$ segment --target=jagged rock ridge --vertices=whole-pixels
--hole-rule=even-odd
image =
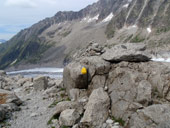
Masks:
[[[58,12],[55,16],[41,21],[27,29],[23,30],[6,43],[0,46],[0,68],[12,67],[17,68],[18,64],[19,66],[18,68],[30,67],[38,65],[47,66],[56,66],[61,67],[66,64],[72,60],[73,56],[77,49],[85,48],[90,41],[94,41],[100,44],[105,43],[111,45],[121,43],[133,42],[131,43],[145,42],[151,48],[156,47],[160,47],[165,46],[166,50],[169,50],[169,43],[170,39],[168,35],[170,34],[170,24],[169,20],[170,15],[169,10],[170,12],[169,0],[99,0],[99,1],[77,12],[70,11],[68,12]]]
[[[45,63],[50,62],[55,60],[61,61],[60,67],[63,65],[63,58],[66,58],[70,52],[75,50],[75,48],[82,47],[79,43],[80,42],[85,45],[85,43],[90,41],[93,38],[97,39],[96,35],[99,35],[95,30],[100,30],[102,42],[106,40],[104,36],[104,32],[101,34],[101,32],[107,24],[100,26],[99,27],[95,26],[96,22],[101,21],[114,11],[115,14],[121,11],[123,5],[127,4],[129,0],[100,0],[98,2],[88,6],[78,12],[71,12],[73,11],[65,12],[59,12],[53,17],[45,19],[35,24],[29,28],[21,31],[4,45],[0,47],[0,68],[5,68],[9,66],[12,66],[16,64],[22,64],[22,62],[33,63],[39,62],[40,63]],[[84,35],[84,39],[77,41],[76,38],[77,38],[76,34],[78,34],[81,33],[80,37]],[[88,37],[90,32],[85,32],[87,33],[82,32],[82,28],[89,31],[93,34],[89,39]],[[73,32],[78,23],[80,29]],[[86,21],[87,23],[80,24],[81,21]],[[68,40],[67,38],[68,34],[72,36]],[[72,45],[74,46],[69,46],[67,42]],[[113,17],[111,16],[107,21],[108,21]],[[61,27],[57,27],[60,23]],[[68,50],[65,52],[66,48]],[[91,23],[94,22],[94,24]]]

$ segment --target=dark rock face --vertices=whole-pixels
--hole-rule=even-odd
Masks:
[[[3,121],[5,119],[6,111],[4,107],[0,105],[0,121]]]

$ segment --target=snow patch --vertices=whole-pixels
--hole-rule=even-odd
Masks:
[[[128,26],[127,29],[138,28],[138,26],[136,25],[131,25],[133,26]]]
[[[17,61],[17,59],[13,61],[10,65],[12,65],[16,63]]]
[[[94,17],[92,18],[89,18],[87,22],[91,22],[96,21],[98,20],[99,14]]]
[[[137,25],[133,25],[132,28],[137,28]]]
[[[124,27],[119,30],[120,32],[128,30],[128,31],[131,30],[129,31],[134,30],[138,29],[138,26],[136,25],[126,26],[126,24]]]
[[[170,58],[164,59],[166,58],[153,58],[150,60],[158,62],[170,62]]]
[[[123,4],[123,8],[128,8],[129,4],[125,4],[124,6]]]
[[[37,68],[33,69],[23,70],[17,71],[7,72],[7,74],[9,74],[10,75],[11,74],[22,73],[26,72],[24,73],[35,72],[40,72],[53,73],[63,72],[63,68]]]
[[[89,23],[95,21],[97,21],[99,16],[99,14],[93,17],[89,17],[89,16],[82,19],[81,22],[84,21],[85,21]]]
[[[107,22],[111,20],[114,16],[114,15],[115,14],[111,13],[101,22]]]
[[[148,33],[151,33],[152,32],[151,27],[148,27],[147,29]]]

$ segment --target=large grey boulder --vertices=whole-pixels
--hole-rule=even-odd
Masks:
[[[48,77],[43,76],[39,76],[35,78],[33,82],[33,86],[36,91],[39,91],[47,89],[48,86],[47,81],[48,83],[47,78]]]
[[[93,57],[88,57],[82,58],[72,63],[71,63],[64,68],[63,77],[63,82],[68,94],[69,94],[70,89],[76,88],[81,89],[87,89],[88,87],[88,85],[91,81],[94,75],[104,75],[108,73],[110,69],[110,63],[104,60],[100,57],[96,56],[91,56]],[[81,75],[81,69],[85,66],[88,71],[88,73],[83,75],[82,73]]]
[[[148,53],[144,51],[146,48],[147,47],[143,44],[125,43],[127,44],[120,44],[115,46],[110,49],[107,49],[105,53],[102,55],[103,59],[111,62],[119,62],[123,61],[134,62],[145,62],[150,60],[151,58],[151,57]]]
[[[63,80],[64,86],[65,86],[68,93],[69,93],[69,90],[73,88],[84,89],[86,89],[88,86],[88,81],[87,74],[82,74],[81,71],[84,66],[78,62],[75,62],[71,63],[64,68],[63,76]]]
[[[133,128],[139,128],[137,127],[144,128],[155,128],[160,126],[167,126],[167,122],[170,122],[170,105],[168,104],[156,104],[158,105],[153,105],[145,108],[141,110],[138,110],[137,113],[133,114],[130,121],[130,127]],[[160,127],[162,128],[164,127]]]
[[[115,68],[113,65],[113,69],[110,72],[108,78],[106,82],[106,86],[108,87],[108,92],[110,96],[111,100],[111,109],[112,115],[116,118],[122,118],[123,120],[127,120],[136,110],[143,107],[143,106],[147,106],[150,102],[150,101],[154,101],[154,99],[151,99],[154,93],[154,90],[152,85],[148,79],[153,71],[154,71],[152,66],[149,61],[149,63],[126,63],[122,62],[118,64],[115,64]],[[157,68],[159,67],[158,65]]]
[[[121,118],[125,120],[128,118],[129,114],[133,113],[132,112],[132,110],[136,110],[138,107],[138,105],[133,104],[133,100],[135,103],[135,100],[137,92],[137,86],[135,83],[135,79],[136,79],[138,75],[137,74],[133,72],[133,73],[127,69],[124,69],[117,67],[114,71],[110,72],[107,85],[108,85],[109,90],[108,90],[110,95],[111,101],[111,111],[113,116],[117,118]],[[134,109],[131,109],[132,107]],[[130,107],[131,105],[131,108]]]
[[[92,93],[89,98],[89,101],[86,106],[86,110],[83,117],[81,121],[81,123],[92,127],[92,126],[97,127],[102,126],[102,125],[107,119],[109,114],[110,100],[109,96],[108,95],[103,89],[104,88],[97,88],[99,89],[95,89]]]
[[[59,120],[61,126],[72,126],[77,122],[80,117],[79,113],[74,109],[68,109],[64,110],[60,115]]]

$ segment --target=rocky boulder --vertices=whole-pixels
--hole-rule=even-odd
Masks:
[[[168,127],[168,122],[170,122],[170,105],[168,104],[156,104],[158,105],[153,105],[145,108],[141,110],[139,110],[135,113],[132,116],[130,120],[130,124],[131,128],[139,128],[137,127],[144,128],[168,128],[167,125]],[[160,127],[161,126],[163,127]]]
[[[151,58],[151,56],[145,51],[146,47],[144,44],[137,44],[131,43],[127,43],[125,44],[120,44],[115,46],[110,49],[107,49],[105,53],[102,55],[103,59],[111,62],[119,62],[123,61],[134,62],[145,62],[150,60]]]
[[[64,101],[59,103],[58,103],[56,107],[56,114],[59,114],[63,111],[67,109],[76,109],[76,111],[78,111],[81,115],[83,111],[83,107],[80,103],[71,101]]]
[[[47,77],[43,76],[39,76],[35,78],[33,82],[33,86],[36,91],[39,91],[47,89],[48,85],[47,82],[48,84]]]
[[[0,121],[3,121],[5,118],[6,112],[7,112],[1,104],[0,107]]]
[[[0,89],[0,121],[2,121],[11,117],[9,117],[9,114],[10,116],[13,111],[17,111],[20,110],[19,105],[23,104],[22,103],[22,101],[12,92],[5,90]]]
[[[82,49],[81,49],[73,55],[73,58],[81,58],[87,56],[85,57],[90,56],[99,56],[105,52],[104,47],[100,44],[97,43],[93,41],[91,41],[86,48]]]
[[[26,83],[29,82],[29,83],[33,82],[33,79],[31,78],[21,78],[17,80],[17,84],[21,86],[22,86]]]
[[[0,104],[14,103],[17,105],[19,105],[23,102],[12,92],[0,89]]]
[[[60,115],[59,120],[61,126],[72,126],[77,122],[80,117],[79,113],[74,109],[68,109],[64,110]]]
[[[102,126],[102,125],[107,119],[109,115],[110,100],[108,94],[102,89],[104,88],[99,88],[95,90],[94,90],[90,96],[89,99],[89,101],[86,106],[86,110],[82,119],[81,122],[83,125],[87,125],[91,127],[98,127]]]
[[[74,88],[83,89],[87,89],[89,84],[91,81],[94,75],[103,75],[108,73],[110,69],[110,63],[105,61],[100,57],[96,56],[91,56],[93,57],[85,57],[69,64],[69,65],[64,68],[63,77],[63,79],[64,85],[66,89],[68,94],[69,94],[69,90]],[[81,69],[84,67],[86,67],[88,71],[87,74],[82,75],[81,73]],[[105,78],[102,78],[102,81],[105,82]],[[94,82],[98,80],[97,76],[96,79]],[[99,88],[97,87],[93,87],[96,88]],[[92,87],[90,87],[90,88],[94,88]],[[100,87],[102,86],[98,86]]]
[[[74,63],[70,63],[67,67],[64,68],[63,77],[63,82],[66,89],[69,94],[69,90],[73,88],[83,89],[87,89],[88,85],[88,81],[87,74],[82,74],[81,71],[84,66],[78,62],[72,62]]]

